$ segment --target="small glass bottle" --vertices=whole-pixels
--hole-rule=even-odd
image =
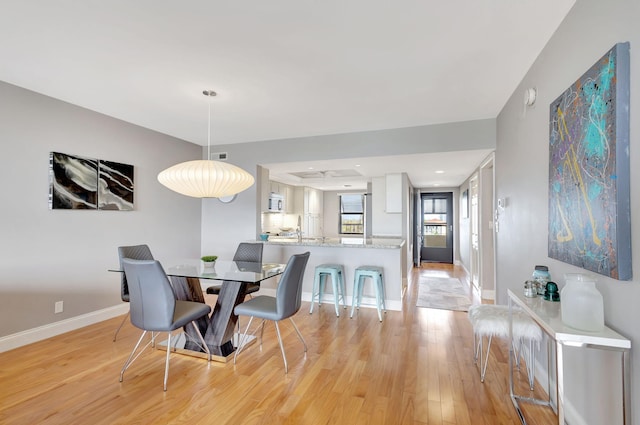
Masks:
[[[547,266],[541,265],[536,265],[533,273],[532,278],[538,283],[537,287],[537,291],[538,295],[545,295],[546,284],[551,280],[551,277]]]
[[[535,298],[537,295],[537,282],[530,280],[528,280],[524,282],[524,296],[526,297]]]

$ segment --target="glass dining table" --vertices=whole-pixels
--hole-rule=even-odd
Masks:
[[[178,300],[205,302],[202,288],[210,286],[210,280],[221,281],[221,288],[211,315],[207,318],[202,318],[196,322],[212,355],[212,360],[225,362],[235,350],[234,342],[236,325],[239,318],[233,313],[234,307],[244,301],[248,284],[259,284],[265,280],[283,274],[286,264],[248,262],[224,260],[217,260],[213,267],[205,267],[200,260],[183,260],[164,268],[171,282]],[[198,339],[191,323],[184,327],[185,333],[194,338],[186,338],[183,334],[176,340],[175,351],[199,357],[206,357],[204,350],[196,343]],[[162,348],[163,343],[159,343],[157,348]]]

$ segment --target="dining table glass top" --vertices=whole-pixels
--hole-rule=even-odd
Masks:
[[[173,264],[165,269],[167,275],[171,276],[204,279],[233,281],[249,283],[258,283],[269,278],[280,274],[284,271],[286,264],[271,263],[263,263],[223,260],[217,260],[212,267],[208,267],[198,260],[184,260]]]

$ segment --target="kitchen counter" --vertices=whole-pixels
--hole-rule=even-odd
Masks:
[[[406,284],[406,275],[403,271],[407,262],[404,248],[405,240],[401,238],[385,237],[364,238],[360,237],[333,237],[303,238],[299,241],[297,237],[270,236],[268,241],[264,241],[263,261],[285,263],[293,255],[307,251],[311,252],[304,275],[302,290],[302,299],[310,302],[313,287],[315,268],[322,264],[343,264],[345,273],[346,294],[347,304],[351,304],[353,292],[354,272],[357,267],[365,265],[375,265],[384,269],[384,281],[385,303],[388,310],[402,310],[402,298]],[[375,294],[372,285],[366,284],[363,295],[363,307],[376,307]],[[331,285],[327,285],[324,292],[323,303],[332,302],[333,295]],[[261,291],[271,291],[275,293],[275,281],[261,285]]]
[[[396,238],[377,237],[365,239],[361,237],[337,237],[333,238],[329,237],[308,238],[304,237],[300,240],[295,237],[289,237],[271,236],[268,240],[263,242],[266,245],[310,246],[311,247],[342,247],[392,249],[401,248],[405,243],[404,239]]]

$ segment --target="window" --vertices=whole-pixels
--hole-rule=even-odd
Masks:
[[[340,196],[340,211],[339,234],[364,234],[364,196],[361,194],[344,194]]]
[[[423,230],[424,240],[423,242],[425,247],[441,247],[446,246],[447,224],[447,200],[443,198],[431,198],[427,199],[423,199],[423,211],[424,215],[423,220]]]

